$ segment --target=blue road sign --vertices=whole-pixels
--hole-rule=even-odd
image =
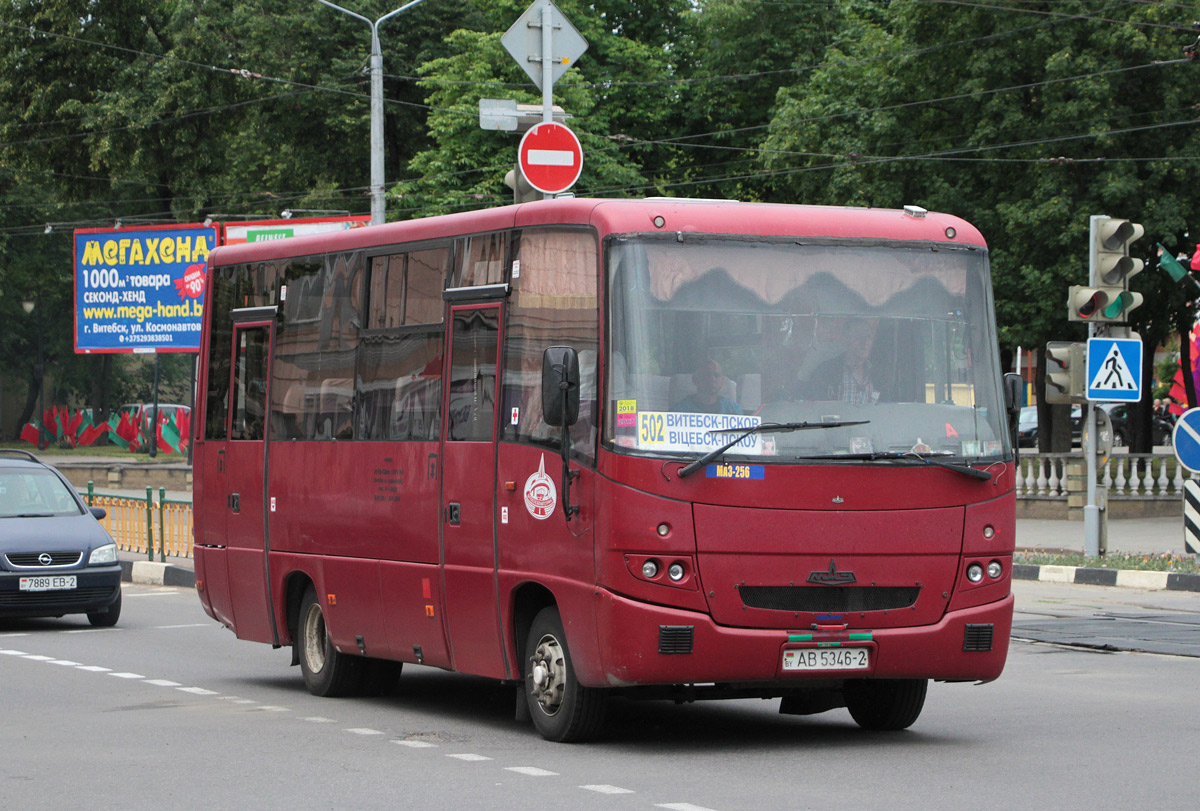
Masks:
[[[1187,411],[1178,418],[1173,432],[1172,441],[1175,454],[1181,465],[1191,472],[1200,472],[1200,408],[1194,408]]]
[[[1141,400],[1142,380],[1142,342],[1138,339],[1089,338],[1087,352],[1087,383],[1086,398],[1090,401],[1113,402],[1137,402]]]

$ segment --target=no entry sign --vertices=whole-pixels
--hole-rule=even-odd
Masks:
[[[542,122],[529,129],[522,138],[519,148],[519,166],[529,184],[538,191],[548,194],[553,194],[565,191],[573,186],[579,177],[582,167],[582,150],[579,140],[569,128],[561,124]]]

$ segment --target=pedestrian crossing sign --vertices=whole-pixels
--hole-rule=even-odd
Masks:
[[[1087,400],[1105,402],[1140,402],[1142,391],[1142,342],[1137,339],[1089,338],[1087,349]]]

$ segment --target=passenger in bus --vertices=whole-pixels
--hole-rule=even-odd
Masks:
[[[739,415],[743,413],[738,404],[721,393],[726,381],[726,378],[720,365],[714,359],[705,359],[691,376],[697,391],[684,397],[674,404],[673,410],[677,412],[730,414]]]
[[[881,394],[872,381],[872,357],[879,319],[859,319],[847,323],[844,333],[845,351],[837,357],[825,362],[814,371],[808,385],[808,399],[825,400],[837,400],[857,404],[873,404],[879,400]]]

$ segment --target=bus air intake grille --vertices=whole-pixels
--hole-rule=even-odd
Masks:
[[[963,652],[988,652],[992,650],[993,638],[993,624],[966,624],[964,631]]]
[[[665,655],[678,654],[691,654],[693,649],[693,640],[694,626],[659,626],[659,641],[658,652]]]
[[[740,592],[743,603],[746,607],[780,611],[830,613],[890,610],[910,607],[914,605],[920,593],[920,587],[808,586],[741,586]]]

